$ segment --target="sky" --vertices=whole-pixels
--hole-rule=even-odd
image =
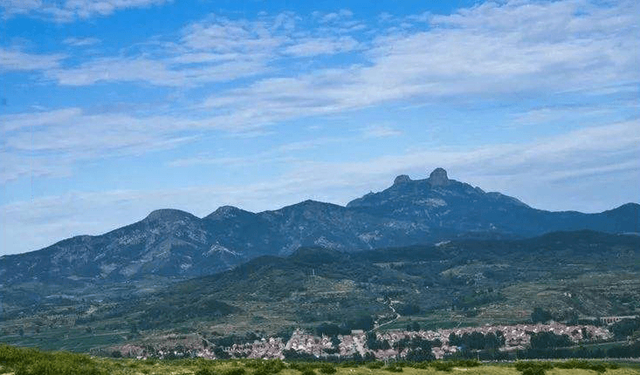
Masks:
[[[598,212],[640,200],[640,3],[636,1],[398,1],[50,0],[0,0],[0,255],[33,251],[75,235],[96,235],[139,220],[156,208],[177,208],[202,217],[225,204],[256,212],[278,208],[307,199],[343,204],[366,193],[386,189],[400,173],[422,180],[436,167],[444,167],[451,178],[515,197],[540,209]]]

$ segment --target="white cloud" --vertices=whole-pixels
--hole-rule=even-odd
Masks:
[[[203,21],[190,24],[182,30],[179,41],[155,43],[142,54],[127,56],[104,57],[92,59],[73,66],[63,66],[44,70],[45,76],[55,80],[59,85],[86,86],[101,82],[131,82],[174,87],[192,87],[209,83],[233,81],[237,79],[264,74],[274,69],[273,65],[287,54],[296,54],[308,56],[343,52],[354,48],[357,42],[350,37],[330,38],[315,38],[307,36],[296,39],[289,35],[292,31],[289,20],[292,16],[285,12],[274,17],[266,17],[257,21],[233,20],[213,15]],[[77,44],[86,44],[85,40],[73,40],[67,42]]]
[[[201,21],[192,23],[180,30],[178,40],[168,42],[163,36],[156,36],[145,46],[144,53],[134,53],[125,48],[119,55],[92,57],[79,56],[75,59],[68,59],[67,64],[60,64],[61,56],[24,55],[7,56],[5,65],[10,65],[13,69],[40,70],[46,78],[53,79],[58,85],[87,86],[102,82],[129,82],[171,87],[200,86],[210,83],[224,82],[286,70],[291,56],[308,57],[349,52],[359,48],[358,40],[349,35],[344,35],[342,27],[325,26],[321,29],[302,30],[295,27],[296,15],[284,12],[275,16],[262,16],[255,20],[231,19],[213,14]],[[101,42],[98,38],[71,38],[63,40],[65,44],[78,47],[93,45]],[[36,61],[41,58],[46,59],[37,64],[19,64],[24,60]],[[86,2],[80,1],[72,7],[82,8]],[[57,64],[46,64],[47,59],[52,60]],[[340,12],[342,18],[346,12]]]
[[[42,0],[0,0],[0,8],[4,8],[6,18],[16,15],[29,15],[47,19],[51,19],[57,22],[70,22],[79,19],[85,19],[98,16],[108,16],[119,10],[124,9],[146,7],[165,4],[171,0],[64,0],[60,1]]]
[[[371,125],[373,126],[368,126],[362,129],[362,133],[364,137],[369,138],[383,138],[395,136],[403,134],[402,132],[390,126],[382,125]]]
[[[222,165],[226,167],[235,167],[251,165],[262,165],[276,163],[285,163],[289,164],[300,159],[292,154],[297,152],[314,149],[331,144],[344,143],[358,140],[351,138],[334,138],[326,137],[324,138],[316,138],[311,140],[286,143],[267,151],[248,155],[238,156],[216,156],[208,154],[204,154],[193,157],[177,159],[167,164],[172,167],[181,167],[199,165]]]
[[[52,69],[57,68],[60,64],[60,62],[65,56],[60,54],[48,55],[43,55],[31,54],[13,49],[7,49],[0,47],[0,73],[8,71],[34,71]]]
[[[627,111],[631,112],[635,109],[636,103],[617,102],[609,100],[595,104],[585,104],[573,105],[569,104],[538,107],[514,114],[514,125],[539,125],[547,123],[561,123],[585,121],[592,124],[598,119],[602,121],[609,121],[618,115]]]
[[[61,85],[89,85],[99,82],[136,82],[164,86],[192,86],[271,74],[262,82],[247,84],[241,90],[228,93],[236,98],[239,91],[252,102],[252,87],[262,87],[278,79],[299,80],[299,84],[331,96],[312,100],[311,107],[318,107],[317,102],[325,102],[328,111],[358,108],[400,99],[468,95],[496,96],[522,92],[554,92],[601,89],[605,85],[630,83],[640,81],[640,73],[635,67],[640,65],[640,41],[636,36],[636,26],[640,19],[640,7],[637,2],[625,1],[612,4],[593,4],[587,1],[485,3],[447,16],[428,15],[429,29],[421,32],[419,27],[394,33],[394,25],[372,41],[361,42],[343,32],[357,26],[349,10],[326,14],[317,13],[316,18],[327,22],[319,28],[302,30],[296,27],[296,15],[285,12],[274,17],[262,16],[256,20],[230,19],[214,15],[183,28],[179,40],[143,54],[128,56],[106,56],[71,66],[59,66],[60,56],[26,55],[16,51],[4,51],[4,65],[23,70],[42,70]],[[295,77],[287,76],[289,56],[309,57],[355,51],[361,53],[365,63],[337,69],[326,66]],[[122,8],[153,5],[160,0],[67,0],[61,7],[85,14],[113,11]],[[85,45],[95,40],[69,38],[68,43]],[[329,72],[340,80],[329,84],[322,78]],[[37,1],[24,3],[24,9],[47,5]],[[18,2],[5,0],[5,7],[18,7]],[[303,113],[308,109],[297,106]]]
[[[299,57],[309,57],[327,54],[333,54],[351,51],[358,47],[358,42],[353,38],[349,36],[344,37],[335,38],[309,38],[298,41],[297,43],[289,46],[284,49],[283,53]]]
[[[254,55],[259,54],[270,54],[276,48],[286,42],[286,37],[276,35],[273,28],[279,21],[275,19],[260,21],[233,20],[213,15],[208,20],[190,25],[183,30],[182,41],[183,45],[194,50],[206,50],[218,53],[237,53]]]
[[[265,73],[270,69],[267,65],[275,53],[275,49],[283,42],[283,38],[273,36],[265,22],[232,21],[225,18],[212,16],[206,21],[191,24],[181,31],[182,35],[178,43],[157,43],[148,47],[144,54],[96,58],[71,67],[62,67],[45,71],[46,76],[55,80],[61,85],[86,86],[101,82],[125,82],[144,83],[158,86],[189,87],[215,82],[224,82]]]
[[[240,77],[254,75],[266,69],[260,62],[241,59],[234,61],[228,61],[217,64],[213,64],[182,68],[175,68],[163,61],[139,57],[141,58],[108,58],[90,61],[74,68],[58,69],[52,69],[46,72],[47,76],[57,81],[60,85],[81,86],[91,85],[98,82],[139,82],[162,86],[172,86],[176,87],[191,86],[211,82],[229,81]]]
[[[545,3],[510,2],[500,5],[493,3],[464,10],[450,16],[433,16],[430,30],[387,35],[374,40],[374,47],[365,52],[370,64],[353,65],[346,68],[326,68],[293,77],[268,77],[246,86],[211,96],[202,103],[204,107],[226,109],[225,121],[230,127],[272,123],[283,120],[334,113],[402,100],[435,101],[443,99],[464,101],[473,98],[484,100],[518,101],[521,95],[551,95],[569,92],[596,93],[601,90],[640,81],[640,40],[636,35],[636,26],[640,20],[640,7],[634,2],[617,3],[611,7],[572,2]]]
[[[97,38],[81,38],[71,37],[63,40],[63,43],[71,46],[78,47],[82,47],[95,45],[101,43],[101,40]]]
[[[78,108],[64,109],[39,113],[17,114],[0,116],[0,147],[3,151],[2,166],[0,173],[0,183],[16,179],[27,174],[35,177],[66,174],[80,161],[116,156],[151,152],[155,150],[167,149],[192,140],[195,135],[186,135],[184,131],[198,128],[198,123],[187,119],[159,115],[140,117],[125,114],[111,113],[88,114]]]
[[[5,15],[20,14],[25,14],[40,8],[44,6],[42,0],[0,0],[0,5],[5,11]]]
[[[324,23],[331,23],[351,18],[354,13],[347,9],[342,9],[337,12],[332,12],[323,14],[321,13],[315,13],[315,16],[319,18],[319,22]]]

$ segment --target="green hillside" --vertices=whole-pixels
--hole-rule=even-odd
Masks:
[[[209,337],[260,332],[262,336],[290,334],[296,326],[315,331],[319,325],[326,323],[338,325],[343,329],[384,330],[402,328],[415,323],[426,329],[530,322],[534,307],[546,311],[549,319],[571,323],[606,316],[637,315],[640,311],[640,237],[583,231],[553,233],[538,238],[519,240],[471,240],[349,253],[320,248],[303,248],[284,258],[270,256],[257,258],[226,272],[167,285],[149,283],[149,287],[119,283],[85,295],[44,299],[26,308],[14,308],[5,299],[5,318],[0,324],[3,341],[12,344],[78,351],[84,351],[126,342],[160,342],[153,339],[168,333],[183,334],[197,333]],[[8,293],[17,300],[29,293],[29,285],[22,285]]]

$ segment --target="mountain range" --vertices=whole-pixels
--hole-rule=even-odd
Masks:
[[[551,212],[533,208],[515,198],[450,179],[444,169],[436,168],[427,179],[413,180],[405,175],[397,176],[392,186],[380,192],[367,194],[343,206],[309,200],[275,210],[256,213],[225,205],[202,219],[181,210],[163,209],[154,211],[142,220],[98,236],[78,236],[61,241],[38,251],[0,257],[0,280],[4,286],[20,283],[33,282],[78,285],[89,283],[118,282],[155,277],[171,279],[184,279],[218,273],[257,257],[268,255],[287,256],[301,247],[313,246],[348,252],[379,248],[431,243],[457,239],[515,239],[532,237],[555,231],[591,230],[612,233],[640,233],[640,205],[632,202],[602,213],[588,214],[573,211]]]

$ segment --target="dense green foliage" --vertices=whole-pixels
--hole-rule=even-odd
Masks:
[[[640,331],[640,317],[635,319],[624,319],[620,321],[613,324],[610,329],[613,334],[619,339],[624,339],[632,335],[636,332]]]
[[[531,314],[531,319],[534,324],[537,323],[545,323],[552,319],[553,317],[551,313],[539,307],[535,307],[532,313]]]
[[[0,365],[14,370],[16,375],[108,375],[107,371],[99,365],[87,355],[75,354],[64,352],[49,353],[31,349],[16,348],[8,345],[0,345]]]
[[[486,334],[479,332],[464,333],[463,335],[459,336],[452,332],[449,337],[449,341],[450,345],[461,347],[472,350],[491,349],[495,349],[505,345],[505,339],[503,334],[500,330],[496,333],[490,332]]]
[[[245,365],[250,368],[254,368],[254,375],[267,375],[276,374],[283,370],[286,366],[281,360],[275,359],[277,360],[249,360]]]
[[[532,349],[542,349],[573,346],[573,343],[568,335],[559,335],[552,332],[540,332],[538,333],[532,333],[531,336],[531,345],[530,343]]]
[[[516,369],[522,372],[523,375],[544,375],[546,370],[550,370],[554,368],[565,369],[582,369],[595,371],[599,373],[603,373],[608,369],[616,369],[620,367],[616,364],[581,360],[569,360],[571,361],[559,362],[550,362],[528,361],[520,361],[515,363]]]

